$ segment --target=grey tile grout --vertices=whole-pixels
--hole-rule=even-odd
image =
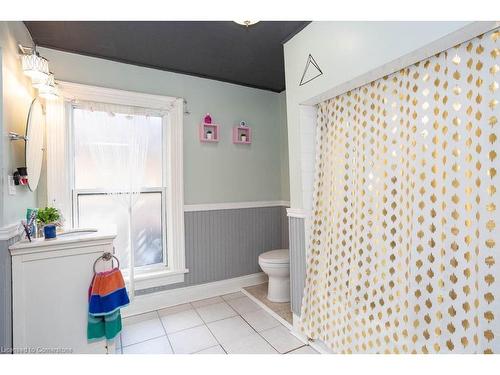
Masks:
[[[187,302],[187,304],[191,305],[192,308],[197,308],[192,304],[201,301],[213,299],[217,298],[217,297],[221,299],[223,303],[224,302],[226,301],[220,296],[213,296],[215,297],[211,297],[203,299],[190,302]],[[203,307],[213,305],[222,302],[215,302],[211,303],[208,303],[204,305],[198,307]]]
[[[274,327],[263,330],[260,332],[255,329],[242,315],[240,315],[243,320],[262,338],[274,349],[279,353],[277,354],[286,354],[293,350],[299,349],[300,348],[307,345],[304,344],[296,348],[292,349],[289,351],[284,353],[280,353],[280,352],[277,348],[273,346],[271,342],[270,342],[263,336],[262,336],[261,332],[263,332],[278,328],[279,327],[285,327],[288,331],[288,328],[282,324],[282,323],[277,320],[279,324],[279,326]],[[263,311],[274,319],[267,311],[259,307],[259,309]],[[245,297],[249,298],[249,297],[245,295]]]
[[[204,323],[204,324],[209,331],[212,336],[213,336],[215,340],[225,353],[228,354],[226,350],[223,346],[222,343],[220,343],[216,336],[212,331],[208,325],[203,319],[197,310],[193,305],[193,309],[195,312],[200,318]],[[205,348],[207,349],[211,348],[209,347],[210,348]],[[206,349],[201,349],[204,350]],[[195,354],[194,352],[193,354]],[[191,305],[192,307],[192,304]]]
[[[237,315],[241,315],[240,314],[234,307],[233,309],[233,306],[227,301],[224,302],[229,306],[230,309],[234,311]]]
[[[155,312],[158,310],[154,310],[150,311],[138,314],[132,315],[121,319],[124,321],[134,318],[144,315],[150,314]]]
[[[228,319],[236,317],[240,317],[254,332],[258,334],[258,333],[252,325],[240,314],[236,311],[237,315],[232,317],[226,318],[225,319]],[[227,353],[227,352],[222,343],[219,343],[225,352]],[[270,346],[275,350],[276,350],[278,354],[280,354],[279,351],[278,351],[269,343]],[[266,342],[268,341],[266,339],[261,336]],[[214,336],[218,342],[219,342],[215,335]],[[220,319],[222,320],[217,320],[219,321],[224,320],[224,319]],[[207,326],[209,329],[209,330],[211,329]]]
[[[252,325],[235,309],[230,305],[228,301],[223,299],[222,297],[223,296],[218,296],[221,297],[224,301],[236,314],[235,316],[223,318],[223,319],[216,320],[208,323],[205,322],[205,324],[215,339],[226,353],[227,355],[227,352],[224,346],[217,338],[208,325],[209,323],[213,323],[227,319],[230,319],[239,316],[252,330],[258,334],[258,333]],[[203,321],[205,321],[203,319],[195,307],[193,305],[193,308]],[[230,300],[234,300],[247,297],[243,293],[242,297],[240,297]],[[280,352],[269,343],[270,346],[279,353]],[[261,336],[266,342],[268,341],[266,339]],[[260,307],[259,308],[259,310],[263,310]],[[192,307],[192,302],[191,305]]]
[[[205,324],[205,323],[201,317],[196,311],[196,310],[197,309],[193,308],[189,310],[185,310],[177,313],[171,314],[164,316],[165,317],[172,315],[181,314],[187,311],[193,310],[197,313],[201,320],[203,322],[200,324],[198,324],[194,326],[182,329],[177,331],[171,332],[170,333],[166,331],[165,325],[163,323],[162,318],[160,315],[160,320],[165,332],[167,336],[171,335],[176,334],[183,331],[194,328],[199,327]],[[158,313],[159,316],[159,310],[156,310]]]
[[[256,333],[266,342],[279,354],[281,354],[277,348],[276,348],[264,337],[246,320],[242,315],[241,317]],[[274,328],[276,328],[275,326]],[[281,323],[280,324],[281,326]]]
[[[289,330],[287,327],[280,323],[280,326],[278,326],[266,329],[261,331],[262,332],[271,331],[269,330],[275,329],[280,327],[284,327],[288,332]],[[300,346],[283,353],[280,354],[287,354],[294,350],[296,350],[305,346],[310,346],[306,344],[305,345],[302,341],[301,343],[302,345]],[[265,337],[261,335],[261,337],[272,345]],[[293,336],[291,333],[289,334],[292,336]],[[301,340],[296,339],[299,341]],[[275,349],[279,352],[276,348]]]
[[[157,336],[153,337],[143,340],[127,345],[123,345],[122,343],[122,349],[126,347],[129,347],[138,344],[144,343],[151,340],[157,339],[161,337],[165,336],[167,335],[159,335],[161,336]]]
[[[141,344],[146,342],[152,340],[165,336],[166,336],[173,353],[174,352],[173,347],[171,343],[169,335],[176,334],[190,329],[199,327],[205,325],[207,327],[218,343],[218,344],[222,346],[208,326],[209,323],[214,323],[223,320],[232,318],[238,316],[238,312],[234,311],[231,306],[229,306],[236,314],[236,315],[216,320],[207,323],[203,319],[199,313],[198,314],[197,308],[193,307],[192,308],[195,312],[201,319],[202,323],[195,326],[183,329],[175,332],[167,333],[165,326],[159,314],[159,310],[154,310],[157,314],[165,334],[163,335],[157,336],[143,340],[127,345],[121,345],[122,352],[123,354],[123,348],[138,344]],[[184,311],[189,311],[188,309]],[[185,312],[183,311],[178,313]]]
[[[198,354],[203,351],[213,348],[220,346],[224,352],[224,354],[228,354],[219,342],[217,345],[211,346],[207,348],[203,349],[202,349],[199,351],[192,353],[190,354]]]
[[[159,320],[160,320],[160,324],[161,324],[170,347],[173,354],[175,354],[172,344],[168,335],[166,329],[160,316],[158,310],[155,310]]]
[[[235,299],[242,298],[240,297],[233,298],[228,300],[223,297],[225,296],[238,293],[242,294],[242,296],[246,296],[242,293],[240,292],[242,291],[238,291],[236,292],[230,293],[223,295],[220,296],[223,300],[227,302],[228,301]]]
[[[120,345],[119,349],[120,353],[118,354],[123,354],[123,343],[121,335],[122,337],[123,326],[122,328],[119,335]],[[116,350],[115,351],[116,353]]]
[[[306,345],[302,343],[302,345],[300,346],[285,352],[282,354],[290,354],[291,352],[299,349],[306,346]]]
[[[293,352],[298,350],[304,347],[310,347],[314,352],[318,353],[318,352],[308,345],[304,344],[304,345],[297,348],[291,350],[283,354],[293,354]]]
[[[237,313],[246,324],[265,341],[279,354],[282,354],[276,348],[251,325],[243,316],[243,315],[236,311]],[[247,296],[242,293],[243,295],[244,296],[239,298],[244,298],[244,297],[248,298],[248,296]],[[259,307],[259,310],[256,310],[254,311],[258,311],[260,310],[264,311],[266,311]],[[281,326],[282,324],[278,321],[280,324]]]
[[[169,333],[165,333],[168,335],[178,333],[189,329],[198,327],[204,325],[206,325],[235,317],[236,316],[241,315],[233,308],[228,303],[228,305],[233,311],[236,315],[231,316],[218,319],[209,322],[205,322],[197,310],[198,309],[206,306],[202,306],[198,308],[192,307],[194,308],[190,309],[195,311],[202,321],[202,323],[198,325],[173,332]],[[178,313],[172,314],[170,315],[180,314],[184,312],[190,310],[185,310]],[[208,306],[210,305],[205,305]]]
[[[167,336],[177,334],[184,331],[195,328],[205,325],[207,324],[202,320],[202,323],[200,324],[195,325],[191,327],[186,328],[179,330],[173,332],[167,333]]]
[[[250,298],[242,292],[243,296],[228,300],[223,299],[223,295],[211,297],[211,298],[220,297],[222,301],[207,304],[207,305],[196,307],[191,304],[196,301],[185,303],[190,305],[191,309],[198,315],[202,322],[201,324],[171,333],[167,333],[165,326],[160,315],[159,310],[155,310],[141,314],[136,315],[138,316],[148,314],[154,311],[162,326],[164,333],[164,335],[157,336],[128,345],[124,346],[120,335],[121,346],[120,350],[123,355],[123,349],[130,346],[147,342],[165,336],[173,353],[175,354],[169,335],[174,334],[198,327],[205,326],[209,331],[217,343],[218,344],[200,350],[191,354],[196,354],[204,350],[212,348],[219,345],[227,355],[228,354],[224,346],[217,338],[208,325],[209,324],[236,317],[239,317],[256,333],[278,353],[276,354],[288,354],[301,348],[309,345],[302,343],[302,345],[283,353],[280,353],[278,349],[271,344],[261,333],[280,327],[285,327],[288,331],[288,328],[278,321],[279,326],[269,328],[259,332],[228,302],[230,301],[245,298]],[[204,321],[197,309],[216,304],[220,304],[225,303],[236,315],[219,319],[209,322]],[[261,310],[272,317],[273,316],[259,306],[259,309],[254,311]],[[183,313],[185,311],[190,311],[188,309],[171,315]],[[171,307],[179,306],[177,304]]]
[[[199,313],[197,310],[197,309],[205,307],[211,305],[202,306],[198,308],[194,307],[193,308],[203,322],[207,325],[211,323],[217,322],[222,320],[231,318],[238,315],[239,313],[230,305],[226,302],[224,301],[228,306],[236,315],[223,318],[208,322],[205,322],[203,318]],[[219,304],[223,302],[218,302],[220,303],[215,303],[215,304]],[[213,305],[215,305],[214,304],[210,304]]]

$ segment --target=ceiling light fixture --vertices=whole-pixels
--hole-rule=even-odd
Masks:
[[[255,24],[259,22],[260,21],[253,21],[248,20],[244,21],[233,21],[236,23],[244,26],[248,28],[250,26]]]

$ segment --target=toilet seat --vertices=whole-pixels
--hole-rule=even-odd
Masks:
[[[268,264],[289,264],[290,259],[289,258],[289,250],[287,249],[277,249],[279,250],[274,250],[263,253],[259,255],[259,262],[265,263]]]

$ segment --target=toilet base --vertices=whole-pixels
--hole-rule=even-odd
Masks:
[[[272,302],[277,302],[281,303],[290,301],[290,282],[289,277],[271,277],[270,275],[268,285],[268,292],[267,299]]]

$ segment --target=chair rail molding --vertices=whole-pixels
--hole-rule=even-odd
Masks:
[[[218,210],[241,209],[253,208],[270,207],[274,207],[278,206],[289,207],[290,203],[289,201],[251,201],[249,202],[232,202],[216,203],[196,204],[192,204],[184,205],[184,212],[205,211]]]
[[[19,224],[17,223],[13,223],[0,228],[0,241],[8,240],[18,235],[20,231],[19,230]]]

